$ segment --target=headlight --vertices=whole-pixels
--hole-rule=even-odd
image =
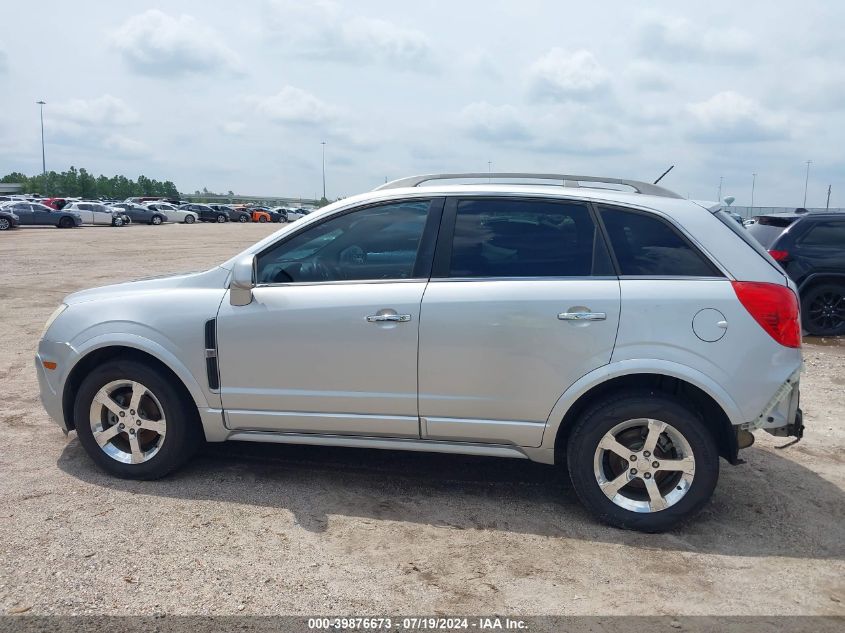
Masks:
[[[50,316],[46,322],[39,338],[43,338],[52,324],[59,316],[68,306],[62,303]]]

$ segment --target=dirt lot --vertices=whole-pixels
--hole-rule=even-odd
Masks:
[[[231,444],[214,446],[176,475],[154,483],[127,482],[106,477],[86,458],[74,434],[66,439],[40,408],[32,358],[43,323],[65,294],[86,287],[152,275],[209,267],[274,229],[258,224],[20,230],[0,235],[0,531],[0,613],[217,614],[325,613],[698,614],[845,614],[845,346],[808,341],[802,400],[809,432],[804,441],[783,451],[774,449],[785,442],[759,432],[757,445],[744,452],[745,466],[724,466],[715,497],[697,521],[668,535],[639,535],[597,525],[580,507],[566,481],[551,468],[518,461],[387,452]]]

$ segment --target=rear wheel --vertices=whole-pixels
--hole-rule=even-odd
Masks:
[[[568,467],[573,486],[582,503],[601,521],[622,528],[651,532],[666,530],[697,513],[711,497],[718,479],[719,459],[716,443],[696,410],[669,396],[656,392],[631,392],[604,400],[587,411],[578,421],[572,431],[567,449]]]
[[[226,216],[222,214],[220,214],[216,216],[216,219],[217,223],[222,223],[226,222]]]
[[[161,477],[180,466],[192,456],[201,443],[201,433],[190,407],[174,386],[148,365],[132,361],[113,361],[100,366],[85,378],[80,386],[75,403],[74,414],[78,436],[85,450],[98,465],[111,474],[122,478],[153,479]]]
[[[163,219],[162,217],[158,215],[154,215],[151,220],[151,224],[156,226],[162,224]]]
[[[266,217],[262,215],[263,216],[259,216],[259,221],[260,223],[264,223],[268,220],[267,219]]]
[[[60,228],[73,228],[75,225],[73,219],[67,216],[63,216],[59,221],[58,226]]]
[[[827,283],[814,286],[804,293],[802,300],[802,319],[804,329],[812,335],[823,336],[833,336],[845,334],[845,285]]]
[[[190,215],[187,215],[184,221],[187,224],[192,224],[195,222],[195,218],[194,216],[189,214]]]

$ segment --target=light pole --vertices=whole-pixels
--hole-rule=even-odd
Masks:
[[[322,173],[323,195],[323,199],[326,199],[326,190],[325,167],[325,150],[326,142],[321,140],[322,152]]]
[[[754,200],[754,194],[755,190],[756,178],[757,174],[756,173],[752,173],[752,177],[751,198],[751,204],[752,212],[753,214]]]
[[[806,208],[807,191],[810,166],[812,162],[811,160],[807,160],[806,163],[807,166],[806,171],[805,181],[804,196],[802,207]]]
[[[42,174],[45,180],[44,184],[46,187],[46,163],[45,154],[44,135],[43,112],[43,106],[46,105],[46,101],[40,100],[36,102],[40,107],[41,140],[42,148]]]
[[[722,200],[722,192],[723,180],[723,176],[720,176],[718,191],[718,200],[721,204]]]

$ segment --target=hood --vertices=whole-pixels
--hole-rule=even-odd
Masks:
[[[112,299],[142,293],[151,293],[180,288],[195,288],[222,289],[226,287],[229,271],[220,267],[216,267],[207,271],[202,272],[159,276],[129,282],[98,287],[69,294],[62,302],[71,305],[104,299]]]

